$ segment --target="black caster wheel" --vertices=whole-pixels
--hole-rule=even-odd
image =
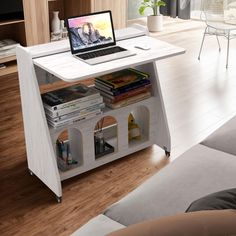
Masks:
[[[32,176],[35,174],[29,169],[29,174]]]
[[[61,203],[62,201],[62,197],[60,197],[56,196],[56,199],[58,203]]]
[[[165,151],[166,158],[167,156],[169,159],[170,155],[170,152],[169,151]]]

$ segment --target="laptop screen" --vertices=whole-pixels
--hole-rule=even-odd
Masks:
[[[105,11],[103,12],[94,13],[76,17],[72,17],[67,19],[67,26],[70,43],[71,49],[72,54],[87,51],[93,50],[99,48],[115,45],[115,39],[113,26],[111,14],[111,11]]]

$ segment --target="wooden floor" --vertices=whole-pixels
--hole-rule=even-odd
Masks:
[[[221,39],[223,51],[218,53],[216,39],[212,37],[207,38],[201,61],[197,60],[198,53],[204,25],[200,22],[178,21],[168,20],[162,33],[151,35],[187,49],[186,54],[173,58],[157,62],[172,140],[172,156],[170,160],[165,157],[163,151],[156,146],[154,146],[90,172],[63,182],[63,200],[61,204],[56,203],[53,193],[34,176],[29,175],[27,167],[18,82],[17,75],[0,78],[0,159],[0,235],[62,235],[68,235],[74,231],[93,217],[100,213],[107,207],[127,194],[183,152],[201,140],[236,113],[236,41],[232,41],[229,70],[225,69],[225,40]]]

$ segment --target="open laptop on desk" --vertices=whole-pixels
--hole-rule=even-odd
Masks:
[[[67,19],[67,26],[70,44],[71,49],[71,53],[77,58],[87,63],[92,65],[131,56],[136,54],[122,47],[116,46],[116,43],[112,19],[111,11],[104,11],[102,12],[93,13],[76,17],[72,17]]]

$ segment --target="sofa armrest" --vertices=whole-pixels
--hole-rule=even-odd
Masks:
[[[236,235],[235,219],[236,219],[236,210],[212,210],[210,211],[203,211],[187,213],[178,214],[173,216],[167,217],[151,220],[127,227],[127,228],[116,231],[107,236],[167,236],[186,235],[197,236],[202,235],[213,236]]]

